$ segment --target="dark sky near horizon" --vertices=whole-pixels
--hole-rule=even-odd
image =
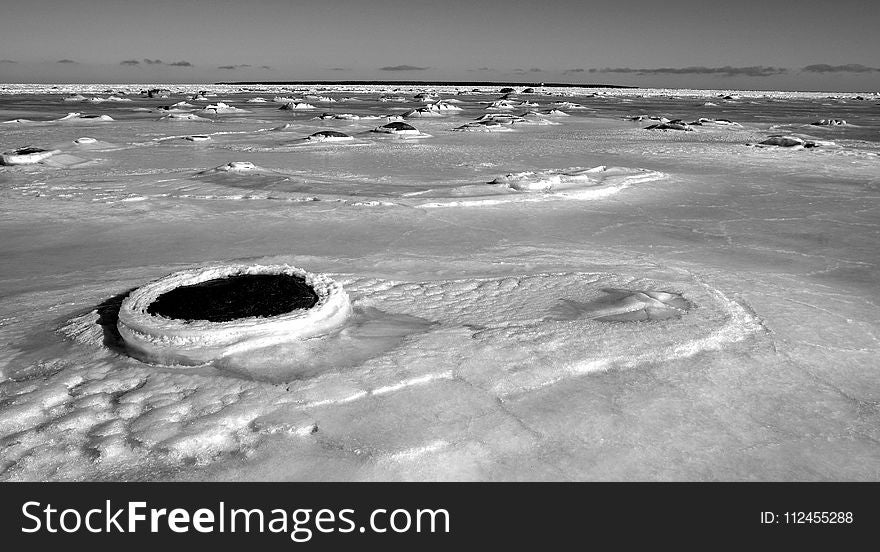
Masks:
[[[247,80],[444,80],[605,83],[671,87],[872,91],[880,88],[880,6],[872,1],[733,2],[621,0],[583,2],[576,0],[326,0],[309,2],[297,0],[27,0],[4,12],[0,18],[0,82],[203,82]]]

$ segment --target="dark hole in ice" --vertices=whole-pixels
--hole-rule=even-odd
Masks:
[[[20,148],[16,149],[13,153],[17,155],[26,155],[35,153],[39,153],[47,151],[47,150],[41,148],[30,146]]]
[[[148,306],[147,313],[173,319],[192,320],[204,320],[212,322],[225,322],[246,317],[271,317],[299,309],[308,309],[316,304],[318,297],[314,290],[301,277],[285,274],[258,274],[254,275],[240,275],[211,280],[191,285],[178,287],[159,296]]]

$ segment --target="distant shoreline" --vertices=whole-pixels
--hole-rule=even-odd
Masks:
[[[636,86],[605,84],[550,83],[475,81],[424,81],[402,80],[383,81],[371,80],[351,80],[339,81],[312,80],[308,81],[246,81],[216,82],[215,85],[320,85],[393,85],[416,86],[490,86],[543,87],[592,88],[638,89],[642,87]]]

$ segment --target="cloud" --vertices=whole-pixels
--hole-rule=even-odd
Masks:
[[[240,64],[238,65],[228,65],[220,66],[216,67],[219,69],[226,70],[235,70],[245,68],[249,68],[252,66],[249,64]]]
[[[334,67],[329,69],[331,71],[348,71],[351,69],[338,67]]]
[[[193,67],[193,64],[187,61],[176,61],[178,62],[173,62],[168,64],[169,66],[176,67]]]
[[[120,65],[131,66],[136,66],[140,65],[140,61],[136,60],[125,60],[121,62],[120,61]]]
[[[75,61],[70,59],[60,59],[62,60],[58,60],[57,63],[64,64],[74,64],[79,63]]]
[[[786,73],[787,69],[779,67],[765,66],[733,67],[729,66],[717,67],[690,66],[681,68],[668,68],[640,69],[623,67],[615,68],[590,69],[589,73],[613,73],[647,75],[717,75],[725,77],[741,76],[758,77],[764,77]]]
[[[543,70],[539,68],[533,68],[535,67],[528,69],[528,72],[543,72]]]
[[[143,61],[146,64],[150,65],[163,64],[163,61],[160,59],[152,59],[144,58]]]
[[[8,59],[0,59],[0,64],[17,64],[17,61],[12,60]]]
[[[429,69],[429,67],[422,67],[410,65],[398,65],[394,66],[388,66],[382,67],[378,70],[387,71],[421,71]]]
[[[469,69],[466,71],[471,72],[483,72],[494,71],[494,69],[489,67],[478,67],[480,68],[473,69]]]
[[[524,69],[520,68],[516,68],[512,70],[512,73],[519,74],[523,74],[527,72]]]
[[[265,65],[260,66],[261,69],[269,70],[274,71],[274,68],[271,66]]]
[[[563,74],[565,74],[582,73],[586,70],[582,68],[575,68],[571,69],[563,70]]]
[[[802,72],[821,73],[836,73],[840,72],[859,73],[864,73],[880,71],[880,68],[870,67],[860,64],[831,65],[825,64],[815,64],[813,65],[809,65],[802,68]]]

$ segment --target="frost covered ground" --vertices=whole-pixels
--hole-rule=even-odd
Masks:
[[[0,167],[0,474],[2,480],[769,480],[878,480],[880,474],[880,95],[715,91],[546,89],[513,95],[513,110],[492,107],[502,96],[497,88],[431,90],[461,109],[405,119],[421,133],[405,137],[369,131],[438,98],[415,98],[422,88],[170,86],[170,98],[146,98],[134,85],[0,85],[0,151],[29,146],[59,151],[37,164]],[[353,307],[346,324],[322,337],[271,346],[192,367],[145,364],[129,356],[115,326],[120,303],[131,290],[179,270],[222,264],[293,265],[341,282]],[[644,129],[658,120],[628,120],[643,115],[693,122],[712,118],[688,131]],[[452,131],[489,113],[508,113],[524,120],[484,128]],[[753,146],[773,135],[793,136],[819,144],[810,149]],[[323,129],[343,132],[354,139],[322,142],[304,138]],[[813,126],[812,121],[846,119],[846,126]],[[286,100],[316,108],[279,110]],[[65,117],[71,112],[112,118]]]

